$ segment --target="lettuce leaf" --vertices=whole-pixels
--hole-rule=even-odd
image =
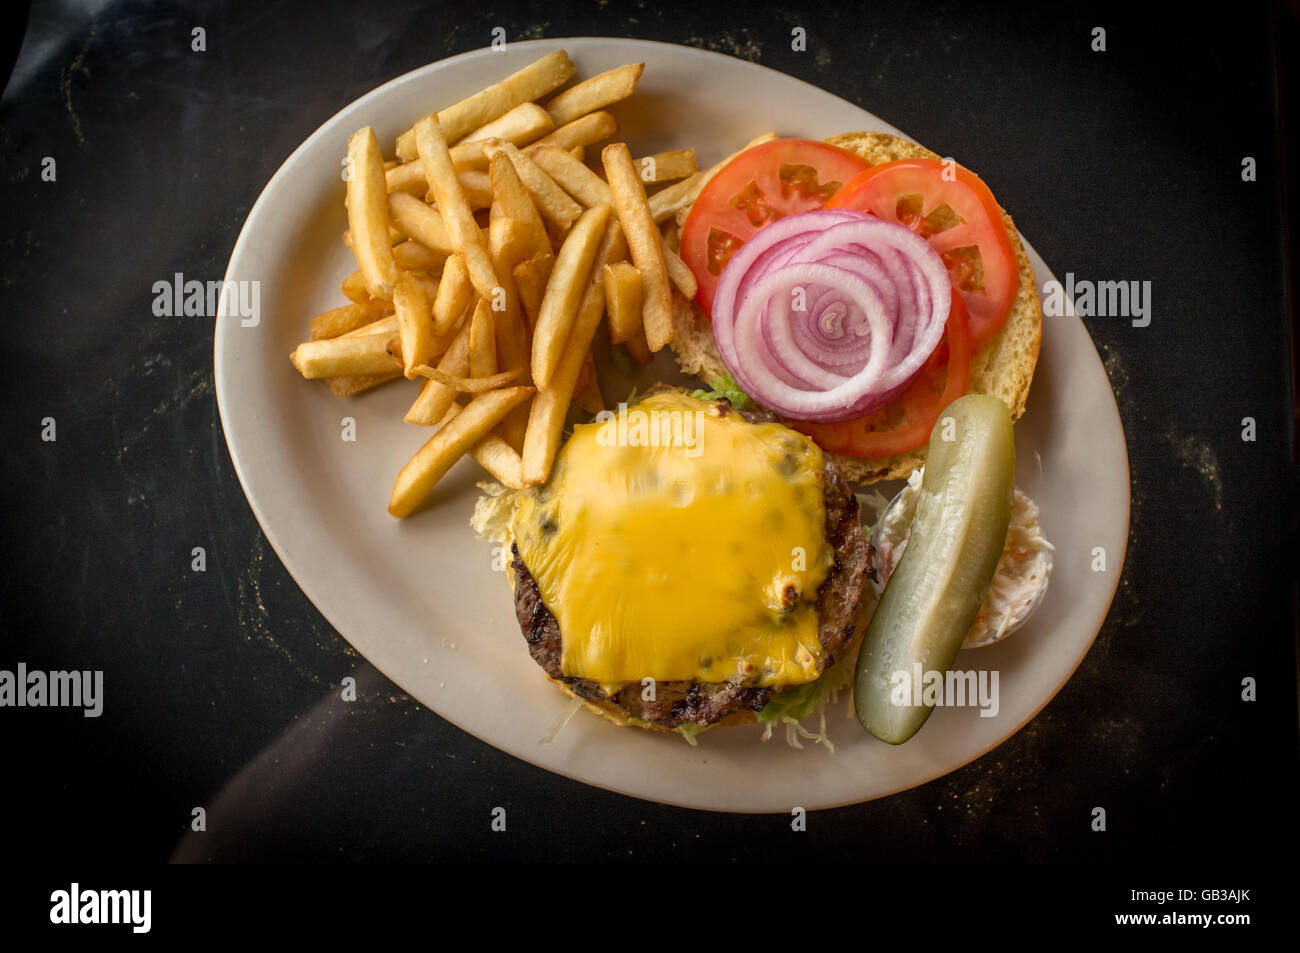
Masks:
[[[711,390],[697,389],[690,395],[696,399],[707,400],[728,399],[734,408],[743,411],[753,409],[754,403],[740,388],[729,374],[724,373],[721,377],[710,382]]]

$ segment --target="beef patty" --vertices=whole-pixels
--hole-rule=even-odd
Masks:
[[[537,583],[524,564],[516,546],[512,544],[516,615],[533,658],[552,679],[562,683],[580,697],[600,703],[611,703],[627,715],[666,730],[688,722],[707,727],[738,711],[760,711],[780,689],[742,686],[729,682],[670,681],[656,683],[655,701],[642,700],[642,685],[636,681],[609,695],[594,681],[562,675],[561,666],[561,635],[558,622],[543,603]],[[818,637],[824,652],[824,670],[841,657],[852,643],[855,630],[855,617],[865,582],[874,578],[873,551],[860,526],[858,502],[839,468],[828,460],[823,473],[823,490],[826,513],[826,536],[834,552],[834,564],[818,589],[817,610],[819,624]],[[764,419],[761,415],[744,414],[747,419]]]

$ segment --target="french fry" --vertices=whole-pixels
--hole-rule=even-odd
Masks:
[[[752,140],[744,147],[703,172],[699,172],[654,194],[649,200],[652,215],[656,223],[665,221],[693,203],[708,181],[742,152],[752,147],[778,138],[775,133],[770,132],[759,136]],[[544,143],[544,139],[534,146]]]
[[[432,308],[432,319],[435,332],[439,334],[445,334],[462,314],[469,304],[474,292],[463,256],[454,253],[447,259]]]
[[[449,374],[429,365],[416,365],[417,374],[451,388],[460,393],[479,393],[500,388],[517,380],[519,376],[519,370],[508,370],[486,377],[460,377]]]
[[[528,154],[546,145],[555,145],[565,150],[580,146],[585,147],[615,135],[619,129],[617,121],[609,112],[599,111],[586,115],[559,127],[553,132],[527,147],[524,151]]]
[[[500,81],[429,117],[437,119],[448,142],[454,143],[485,124],[503,115],[518,105],[535,100],[556,89],[574,75],[575,69],[566,52],[561,50],[547,55]],[[396,151],[399,158],[408,161],[416,158],[418,151],[414,128],[398,137]]]
[[[458,391],[430,378],[425,383],[417,399],[410,408],[404,418],[405,422],[418,425],[431,426],[438,424],[454,401]],[[462,376],[469,372],[469,344],[470,324],[468,320],[463,322],[459,331],[437,365],[438,369],[449,375]]]
[[[564,233],[582,213],[582,207],[575,202],[544,172],[527,156],[510,143],[500,142],[486,146],[489,156],[506,155],[512,163],[521,182],[531,194],[541,215]]]
[[[404,374],[408,379],[415,379],[415,365],[426,364],[432,356],[434,331],[426,290],[407,272],[401,272],[394,290],[394,305],[398,319],[403,360]]]
[[[400,269],[411,271],[421,271],[431,274],[440,274],[445,265],[447,256],[436,252],[414,239],[409,239],[393,246],[394,258]]]
[[[504,486],[511,489],[523,489],[522,461],[517,451],[499,436],[490,433],[471,448],[470,455]],[[462,410],[458,405],[453,404],[441,422],[444,426]],[[527,408],[526,402],[514,409]]]
[[[388,207],[393,218],[405,232],[434,253],[449,256],[455,252],[453,245],[442,215],[419,198],[402,192],[396,192],[388,195]]]
[[[475,169],[457,173],[457,178],[461,185],[462,191],[471,210],[476,211],[491,206],[493,195],[489,178],[485,170]]]
[[[483,148],[487,141],[496,139],[508,141],[517,146],[529,144],[554,130],[555,126],[547,112],[532,102],[521,104],[504,115],[476,130],[449,150],[453,164],[458,171],[487,169],[488,159]]]
[[[672,337],[671,289],[668,277],[662,236],[655,225],[640,181],[625,143],[614,143],[602,150],[602,158],[620,222],[627,241],[630,255],[641,275],[643,303],[642,318],[650,351],[659,351]]]
[[[537,392],[533,401],[522,453],[524,481],[530,485],[544,483],[548,477],[560,442],[564,422],[572,397],[579,372],[604,311],[604,282],[587,282],[578,311],[548,390]]]
[[[353,134],[349,140],[347,153],[349,168],[346,193],[346,204],[349,227],[359,268],[363,275],[368,292],[374,298],[390,298],[398,273],[389,238],[389,223],[385,177],[377,139],[372,128],[367,126]]]
[[[358,269],[347,276],[341,284],[341,290],[346,297],[355,303],[365,303],[376,299],[372,299],[366,287],[365,279],[360,270]]]
[[[552,145],[539,148],[531,154],[532,160],[566,192],[584,206],[589,207],[600,204],[612,204],[612,196],[606,181],[580,161],[576,160],[564,149]]]
[[[503,292],[503,306],[494,313],[496,356],[499,368],[518,369],[523,375],[528,372],[531,344],[531,324],[527,323],[523,310],[523,304],[514,275],[514,269],[533,241],[530,230],[514,219],[503,215],[492,222],[489,229],[489,246],[494,268],[499,278]],[[528,406],[524,404],[509,413],[501,425],[501,434],[510,446],[521,449],[528,418]],[[498,156],[493,162],[503,161],[514,172],[508,159]]]
[[[325,382],[332,392],[339,397],[348,397],[365,391],[394,379],[401,377],[401,369],[394,364],[391,370],[379,374],[359,375],[349,375],[327,378]]]
[[[445,426],[441,427],[417,452],[398,474],[388,508],[391,515],[401,517],[409,515],[428,494],[437,482],[463,454],[489,434],[511,409],[528,399],[535,390],[531,387],[516,387],[489,391],[478,395]]]
[[[593,356],[589,353],[581,368],[575,394],[574,401],[581,409],[590,414],[594,415],[605,409],[604,399],[601,392],[595,364]]]
[[[579,162],[583,162],[585,159],[585,150],[583,146],[579,145],[567,150],[568,154]]]
[[[398,166],[386,173],[388,189],[389,193],[402,192],[423,199],[429,190],[422,163],[417,159]],[[484,171],[475,169],[466,169],[456,174],[471,209],[475,210],[487,207],[491,202],[491,192]]]
[[[358,337],[370,335],[382,335],[389,338],[400,329],[396,314],[389,314],[370,323],[348,332],[340,337]]]
[[[347,335],[299,344],[289,359],[305,379],[316,379],[352,375],[382,374],[394,366],[394,361],[386,349],[387,337],[381,334]]]
[[[593,261],[604,234],[610,212],[610,206],[600,205],[586,211],[573,227],[558,254],[540,309],[534,333],[531,362],[533,379],[540,390],[545,391],[550,385],[551,379],[571,331],[577,309],[591,275]]]
[[[664,152],[638,158],[634,162],[643,183],[648,185],[682,179],[694,174],[698,171],[697,157],[694,148]]]
[[[614,262],[604,266],[603,277],[605,288],[605,303],[612,344],[624,343],[634,336],[642,327],[641,319],[642,299],[641,276],[635,266],[626,262]]]
[[[312,319],[310,337],[312,341],[337,337],[360,328],[389,314],[393,310],[390,304],[381,300],[368,299],[361,303],[354,303],[322,313]]]
[[[496,374],[498,369],[493,313],[485,300],[479,299],[471,319],[469,346],[469,376],[473,378],[487,378]]]
[[[635,334],[624,343],[630,357],[639,365],[644,365],[650,362],[653,356],[647,344],[644,329],[640,327]]]
[[[587,114],[632,96],[644,68],[645,63],[635,63],[615,68],[587,79],[560,93],[546,103],[545,108],[556,126],[562,126]]]
[[[490,300],[497,283],[481,233],[466,200],[455,173],[446,143],[436,117],[426,117],[415,126],[417,148],[453,249],[464,257],[470,279],[479,295]]]
[[[664,243],[662,251],[668,275],[673,286],[689,299],[693,299],[697,291],[697,281],[692,271],[676,253]]]
[[[520,301],[530,332],[534,330],[550,272],[554,263],[554,255],[547,253],[530,257],[516,265],[512,271]]]
[[[494,200],[494,207],[499,207],[504,215],[518,222],[527,230],[530,241],[530,255],[553,254],[544,224],[531,195],[522,182],[510,157],[503,152],[498,152],[490,161],[489,173]]]

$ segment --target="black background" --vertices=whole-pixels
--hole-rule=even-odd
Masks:
[[[660,860],[684,863],[842,859],[893,861],[999,860],[1105,863],[1117,887],[1138,864],[1189,862],[1260,875],[1270,854],[1290,858],[1297,826],[1296,668],[1292,622],[1297,541],[1277,64],[1293,17],[1268,5],[1238,4],[1213,16],[1138,14],[1129,5],[1093,10],[892,2],[866,6],[603,4],[476,5],[301,3],[35,5],[0,110],[4,165],[2,362],[4,543],[0,668],[104,669],[107,705],[99,720],[68,710],[0,709],[5,854],[33,862],[293,861]],[[990,754],[937,781],[884,800],[811,815],[806,833],[791,833],[788,817],[708,814],[651,804],[583,786],[500,754],[415,703],[363,661],[305,599],[265,541],[231,468],[213,394],[211,319],[153,317],[151,284],[174,273],[220,279],[243,220],[265,183],[297,144],[347,102],[404,71],[487,44],[496,25],[513,38],[622,34],[694,45],[752,59],[856,102],[980,173],[1058,276],[1153,282],[1151,326],[1105,317],[1086,320],[1114,386],[1130,451],[1133,502],[1128,557],[1111,613],[1081,668],[1036,720]],[[208,832],[182,843],[195,805],[208,806]],[[339,681],[358,676],[358,702],[338,702]],[[207,548],[207,573],[190,572],[191,547]],[[507,808],[509,832],[490,831],[490,810]],[[807,29],[808,51],[790,51],[792,27]],[[1092,807],[1107,808],[1108,831],[1090,830]],[[44,416],[57,418],[57,443],[39,439]],[[192,27],[207,29],[207,52],[190,51]],[[1259,701],[1240,700],[1245,676],[1258,679]],[[1243,156],[1258,160],[1258,181],[1241,181]],[[57,158],[57,181],[41,181],[42,157]],[[1091,51],[1093,26],[1106,27],[1106,52]],[[1240,439],[1244,416],[1257,420],[1258,440]]]

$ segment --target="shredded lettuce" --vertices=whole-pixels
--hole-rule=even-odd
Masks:
[[[754,403],[740,388],[729,374],[724,373],[721,377],[710,382],[711,390],[697,389],[690,395],[696,399],[711,400],[726,398],[738,410],[743,411],[753,409]]]
[[[784,724],[787,728],[787,740],[793,747],[802,748],[797,739],[801,737],[825,745],[832,754],[835,748],[826,735],[825,706],[838,700],[839,692],[849,686],[852,680],[854,666],[852,657],[846,657],[835,663],[815,681],[796,689],[775,693],[770,701],[757,715],[758,721],[766,726],[762,740],[769,740],[776,724]],[[809,732],[801,723],[815,713],[819,715],[819,731]]]
[[[692,747],[696,747],[698,743],[696,739],[699,734],[707,730],[709,726],[702,726],[694,722],[684,722],[676,728],[680,734]]]

